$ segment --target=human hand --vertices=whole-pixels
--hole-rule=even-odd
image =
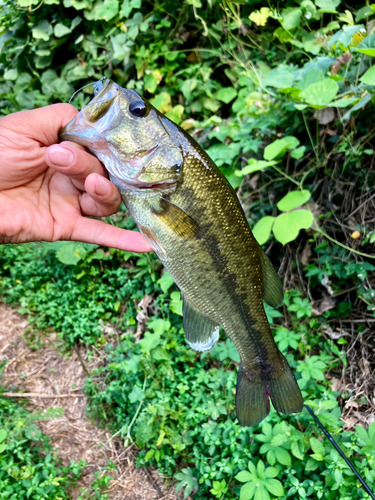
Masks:
[[[0,149],[1,153],[0,186],[0,243],[17,243],[35,241],[73,240],[97,244],[134,252],[146,252],[152,250],[140,233],[122,229],[85,216],[104,217],[115,213],[120,206],[121,198],[117,189],[106,177],[106,172],[99,160],[90,154],[82,147],[69,142],[58,143],[58,135],[61,129],[77,114],[77,110],[69,104],[57,104],[38,109],[11,114],[0,119]]]

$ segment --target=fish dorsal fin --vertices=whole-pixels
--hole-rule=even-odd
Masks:
[[[154,210],[154,214],[158,216],[168,227],[172,231],[179,236],[186,239],[199,236],[199,226],[195,220],[182,209],[165,198],[163,196],[160,200],[160,210]]]
[[[266,303],[271,306],[275,308],[279,307],[283,300],[283,287],[281,281],[276,272],[272,264],[263,250],[260,247],[260,252],[262,272],[263,282],[263,298]]]
[[[197,351],[206,351],[211,349],[215,344],[219,338],[219,326],[215,323],[207,316],[199,312],[188,303],[183,296],[183,326],[187,343],[188,343],[191,348]]]

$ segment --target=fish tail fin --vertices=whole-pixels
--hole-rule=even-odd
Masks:
[[[270,397],[277,412],[288,414],[301,412],[303,407],[303,399],[299,387],[289,366],[283,355],[280,353],[282,365],[281,369],[274,371],[269,379],[261,379],[257,372],[252,376],[251,372],[241,364],[238,373],[236,392],[236,407],[237,419],[242,426],[247,426],[251,427],[261,422],[268,414],[270,410]]]
[[[271,400],[276,411],[284,414],[299,413],[303,410],[303,400],[301,392],[293,373],[284,356],[279,352],[282,365],[281,370],[278,370],[277,375],[270,380],[270,394]]]
[[[270,410],[270,406],[269,397],[270,395],[268,386],[257,376],[253,377],[241,362],[238,372],[236,391],[236,414],[240,425],[252,427],[262,421],[268,414]]]

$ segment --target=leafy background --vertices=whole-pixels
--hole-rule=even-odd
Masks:
[[[336,0],[265,2],[203,1],[81,0],[5,0],[1,3],[0,108],[2,114],[68,100],[81,86],[107,75],[123,86],[136,89],[200,142],[237,190],[252,229],[283,278],[286,291],[283,310],[266,309],[278,345],[293,368],[305,398],[361,472],[371,488],[375,481],[374,367],[372,334],[375,317],[374,243],[375,239],[373,102],[375,90],[375,6],[360,1],[355,6]],[[77,243],[61,242],[54,244],[0,247],[0,289],[3,302],[18,303],[36,330],[57,329],[69,352],[76,342],[105,350],[108,363],[91,375],[86,384],[91,414],[125,441],[139,446],[139,465],[152,465],[177,481],[177,489],[197,499],[355,499],[368,498],[356,479],[306,413],[286,418],[272,411],[266,421],[251,429],[240,428],[234,417],[234,394],[238,356],[230,340],[224,337],[210,353],[200,355],[186,348],[182,328],[180,295],[153,255],[139,255]],[[91,99],[89,86],[75,96],[72,103],[79,108]],[[108,220],[123,227],[135,228],[124,211]],[[150,319],[145,330],[139,319],[142,307]]]

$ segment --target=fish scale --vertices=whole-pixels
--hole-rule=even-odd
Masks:
[[[218,339],[218,325],[231,337],[241,358],[236,389],[236,404],[237,418],[242,425],[256,425],[268,414],[271,399],[277,411],[292,413],[301,411],[303,402],[297,383],[284,357],[278,350],[272,335],[263,306],[263,300],[275,307],[281,302],[283,294],[280,282],[269,260],[253,236],[236,194],[224,176],[204,151],[187,133],[165,117],[133,91],[125,90],[108,80],[103,83],[94,99],[62,131],[61,138],[83,144],[103,162],[110,174],[110,178],[118,187],[129,211],[142,233],[159,257],[182,292],[185,336],[190,346],[199,351],[209,350]]]

